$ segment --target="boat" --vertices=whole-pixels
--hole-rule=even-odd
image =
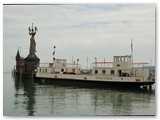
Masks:
[[[84,70],[79,63],[79,59],[70,63],[67,63],[67,59],[55,59],[55,55],[53,58],[53,62],[49,63],[40,63],[39,67],[37,68],[36,77],[40,79],[44,82],[47,80],[54,83],[63,83],[72,85],[79,84],[87,84],[87,86],[92,86],[96,87],[101,86],[111,86],[128,88],[141,87],[145,88],[149,86],[150,89],[155,82],[155,73],[152,73],[147,66],[150,64],[145,62],[137,63],[133,63],[132,55],[125,55],[123,56],[113,56],[113,61],[111,62],[101,61],[97,61],[96,57],[95,60],[91,65],[90,69],[88,69]]]

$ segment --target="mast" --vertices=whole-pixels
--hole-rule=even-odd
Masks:
[[[87,71],[88,69],[88,55],[87,57]]]
[[[133,67],[133,39],[131,39],[131,57],[132,69]]]
[[[131,75],[133,75],[133,39],[131,39]]]
[[[53,56],[53,67],[52,70],[53,68],[53,73],[55,73],[55,50],[56,46],[53,46],[54,50],[52,54]]]
[[[54,50],[52,54],[53,56],[53,60],[55,60],[55,50],[56,46],[53,46]]]
[[[97,69],[97,57],[95,57],[95,66]]]

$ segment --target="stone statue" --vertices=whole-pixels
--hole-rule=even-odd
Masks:
[[[35,29],[33,29],[33,22],[32,24],[32,29],[29,28],[31,27],[28,28],[29,32],[29,35],[31,35],[30,42],[30,51],[28,52],[33,53],[37,52],[36,51],[36,43],[34,37],[36,33],[36,31],[38,31],[37,27],[35,25]]]

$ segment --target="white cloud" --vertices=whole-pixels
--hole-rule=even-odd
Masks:
[[[29,41],[30,37],[28,34],[28,28],[33,21],[38,28],[38,32],[36,36],[35,36],[37,44],[37,55],[41,60],[41,62],[46,61],[50,62],[52,58],[51,53],[55,44],[57,47],[57,57],[61,57],[71,59],[72,56],[78,57],[85,66],[85,60],[88,55],[92,60],[96,56],[103,61],[104,57],[105,57],[112,61],[112,55],[117,55],[130,54],[130,43],[131,39],[134,39],[135,54],[136,60],[146,60],[155,59],[155,4],[90,4],[86,5],[80,4],[82,5],[4,5],[4,15],[3,19],[4,23],[4,65],[8,65],[9,59],[10,56],[14,56],[18,45],[22,46],[22,50],[24,57],[27,56],[29,49]],[[3,67],[9,70],[9,67]]]

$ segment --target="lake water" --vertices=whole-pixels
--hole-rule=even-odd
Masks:
[[[30,80],[16,80],[13,78],[11,73],[4,72],[3,77],[3,115],[6,116],[76,116],[109,115],[156,115],[155,93],[155,89],[154,85],[152,91],[139,89],[134,90],[130,90],[106,88],[101,89],[97,88],[88,88],[68,87],[53,85],[46,85],[40,84]]]

